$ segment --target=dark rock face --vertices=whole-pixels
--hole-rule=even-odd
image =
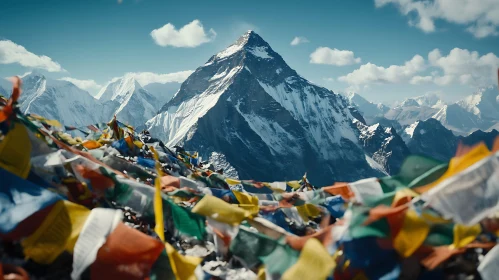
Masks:
[[[407,133],[413,128],[412,135],[407,142],[408,147],[412,153],[426,155],[442,161],[448,161],[456,152],[458,139],[451,131],[446,128],[436,119],[429,119],[425,121],[420,121],[416,124],[411,125],[411,127],[405,129]]]
[[[353,106],[349,106],[350,113],[351,113],[353,117],[362,123],[362,124],[367,125],[367,123],[362,114],[357,108]]]
[[[371,126],[364,125],[360,122],[355,122],[360,132],[359,138],[367,154],[383,167],[388,174],[396,174],[398,171],[403,161],[410,153],[402,138],[397,133],[393,127],[384,127],[379,124],[375,124]]]
[[[399,133],[402,129],[402,127],[398,121],[385,118],[386,117],[374,117],[370,122],[366,123],[370,125],[378,123],[383,126],[386,127],[392,127]]]
[[[493,129],[492,131],[486,132],[479,130],[476,131],[467,136],[461,137],[459,137],[458,142],[459,140],[462,144],[470,146],[483,142],[486,144],[489,149],[492,149],[495,139],[499,136],[499,132],[497,130]]]
[[[443,161],[449,161],[455,154],[459,143],[470,146],[483,142],[491,149],[495,139],[499,134],[498,130],[493,130],[489,132],[485,132],[478,130],[467,136],[455,136],[452,131],[443,126],[438,120],[432,118],[425,121],[419,121],[407,127],[402,131],[402,135],[411,153],[424,155]]]
[[[380,170],[373,169],[366,159],[363,143],[359,141],[360,132],[353,122],[360,114],[350,109],[348,101],[343,97],[311,83],[300,76],[256,33],[248,32],[225,50],[211,57],[205,65],[198,68],[181,86],[176,96],[162,107],[159,114],[146,124],[153,135],[159,136],[171,146],[178,144],[184,145],[187,150],[196,150],[202,152],[203,158],[209,158],[213,154],[223,154],[228,162],[237,170],[240,178],[266,181],[295,179],[301,177],[305,171],[313,184],[324,185],[341,180],[353,180],[382,174]]]

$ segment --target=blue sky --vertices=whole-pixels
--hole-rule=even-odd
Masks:
[[[184,79],[188,72],[207,62],[210,56],[227,47],[248,29],[254,29],[300,74],[315,83],[337,91],[356,91],[372,101],[390,102],[431,92],[440,93],[446,100],[455,100],[473,92],[478,86],[497,85],[494,72],[499,66],[499,1],[487,0],[435,0],[424,6],[419,0],[400,0],[258,1],[209,1],[101,0],[72,1],[62,0],[1,0],[0,5],[0,77],[19,75],[37,68],[53,78],[71,78],[94,93],[109,80],[129,72],[139,73],[146,72],[156,78],[150,80],[165,82]],[[175,29],[157,31],[159,40],[152,37],[151,32],[168,24],[174,25]],[[305,37],[308,42],[295,45],[290,44],[295,37]],[[177,32],[180,28],[191,23],[193,31]]]

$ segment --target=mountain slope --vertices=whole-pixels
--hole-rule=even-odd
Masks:
[[[455,136],[452,131],[443,126],[438,120],[431,118],[425,121],[418,121],[406,128],[401,135],[408,147],[411,153],[426,155],[442,161],[447,161],[454,156],[459,143],[470,146],[483,142],[490,148],[492,148],[494,140],[499,134],[497,130],[486,132],[478,130],[466,136]]]
[[[389,110],[384,116],[390,120],[395,120],[401,124],[402,126],[411,124],[419,120],[425,120],[431,117],[439,111],[439,109],[426,106],[420,106],[414,99],[409,101],[403,106],[398,106]]]
[[[449,105],[445,105],[436,113],[431,117],[441,122],[446,128],[451,130],[460,135],[465,135],[477,129],[481,126],[481,122],[480,118],[476,115],[467,111],[457,104],[456,103]]]
[[[458,141],[465,145],[471,146],[483,141],[488,147],[490,149],[492,149],[495,139],[499,136],[499,132],[497,130],[493,129],[493,130],[486,132],[479,130],[478,130],[474,132],[469,135],[463,137],[459,137]]]
[[[365,98],[356,93],[351,92],[345,95],[350,103],[351,105],[356,106],[359,111],[363,114],[364,118],[368,119],[372,119],[372,118],[381,116],[389,110],[389,107],[381,103],[377,104],[371,102],[366,100]]]
[[[359,132],[355,125],[346,99],[324,88],[314,85],[297,74],[259,35],[251,31],[242,36],[237,42],[210,58],[206,64],[198,68],[181,86],[179,91],[161,110],[159,114],[147,122],[150,132],[163,138],[170,146],[180,144],[191,150],[199,150],[207,154],[202,156],[207,159],[211,153],[223,154],[228,162],[237,169],[240,178],[251,178],[268,181],[282,179],[292,179],[306,172],[314,184],[329,184],[335,180],[350,180],[368,176],[380,175],[379,171],[373,169],[366,160],[364,151],[358,140]]]
[[[157,111],[163,103],[161,102],[142,87],[135,79],[133,75],[128,74],[120,78],[116,78],[111,81],[105,86],[101,90],[96,97],[104,106],[104,118],[109,121],[115,114],[119,120],[133,126],[141,126],[149,119],[156,115]]]
[[[393,108],[383,115],[386,119],[398,121],[402,126],[410,125],[417,121],[424,121],[430,118],[434,118],[438,120],[447,128],[460,135],[466,135],[476,130],[490,130],[498,126],[499,120],[499,97],[495,89],[483,89],[457,102],[450,104],[445,104],[436,94],[428,94],[404,100],[400,105]]]
[[[412,98],[412,99],[416,101],[419,106],[424,106],[434,108],[440,108],[444,105],[445,105],[444,101],[439,98],[437,94],[432,93],[428,93],[428,94],[423,95]]]
[[[468,112],[476,116],[478,120],[477,127],[484,130],[490,127],[499,122],[499,98],[498,94],[497,89],[494,88],[482,89],[475,93],[455,103]]]
[[[411,152],[412,153],[426,155],[442,161],[447,161],[455,154],[457,147],[458,139],[451,131],[446,128],[436,119],[431,118],[424,121],[417,121],[406,128],[403,132],[402,136]]]
[[[171,100],[171,99],[179,89],[181,84],[182,83],[173,82],[169,82],[171,83],[152,83],[142,87],[147,91],[153,96],[163,105],[169,101]]]
[[[394,128],[390,127],[384,127],[379,124],[380,123],[368,126],[356,120],[353,120],[360,132],[359,138],[367,154],[375,161],[383,167],[387,174],[393,174],[397,173],[405,158],[410,154],[409,150],[400,136],[396,132]]]
[[[100,103],[86,91],[82,90],[70,82],[50,79],[39,73],[34,72],[27,75],[22,78],[23,86],[23,90],[18,102],[23,113],[34,113],[49,119],[55,119],[66,125],[75,126],[82,126],[96,123],[102,121],[102,108]]]

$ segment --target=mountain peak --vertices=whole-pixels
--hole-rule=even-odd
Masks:
[[[274,57],[272,55],[273,51],[270,46],[262,37],[252,30],[249,30],[236,40],[237,41],[225,49],[215,55],[206,65],[210,64],[215,60],[223,60],[236,54],[240,53],[241,51],[245,51],[245,53],[250,53],[256,57],[267,59],[271,59]]]
[[[415,99],[411,98],[408,98],[404,100],[400,106],[403,107],[413,107],[411,106],[419,107],[420,105]]]
[[[45,76],[42,72],[37,70],[32,70],[34,71],[28,72],[26,73],[21,76],[22,79],[31,79],[35,78],[37,79],[41,79],[45,78]]]
[[[246,44],[244,45],[264,45],[268,46],[267,42],[259,35],[255,32],[253,30],[249,30],[244,34],[242,35],[238,41],[240,40]]]
[[[104,102],[110,100],[114,100],[118,99],[121,100],[127,96],[131,94],[137,90],[142,88],[142,87],[135,78],[134,74],[128,73],[123,76],[112,79],[105,87],[103,87],[97,95],[96,98]]]
[[[143,88],[137,80],[135,75],[131,73],[127,73],[123,76],[122,80],[122,84],[133,85],[134,88]]]
[[[311,179],[325,185],[333,176],[338,180],[349,180],[361,174],[380,175],[379,170],[375,168],[367,161],[364,146],[359,143],[358,129],[353,123],[354,118],[351,107],[345,98],[333,93],[328,89],[312,84],[293,70],[277,52],[255,32],[247,31],[237,41],[224,50],[211,57],[206,64],[196,69],[183,83],[173,98],[163,106],[157,115],[146,123],[151,134],[160,135],[167,146],[182,145],[185,149],[203,150],[202,158],[209,158],[212,153],[224,154],[227,160],[238,172],[241,177],[259,178],[257,180],[275,180],[277,172],[270,172],[262,163],[278,162],[275,170],[286,170],[286,174],[302,174],[307,170]],[[283,157],[294,159],[283,163],[276,160]],[[343,159],[349,159],[352,165],[344,164]],[[345,171],[355,164],[354,172]],[[382,161],[381,156],[375,160]],[[382,144],[381,140],[375,143]]]

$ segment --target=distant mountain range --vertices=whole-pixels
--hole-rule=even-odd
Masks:
[[[436,94],[429,94],[413,98],[406,99],[398,105],[391,108],[382,104],[376,104],[368,101],[361,96],[355,93],[351,93],[346,95],[351,105],[356,107],[363,115],[367,123],[371,124],[381,122],[386,124],[390,123],[399,130],[403,127],[410,125],[417,121],[430,119],[431,118],[438,120],[444,126],[455,134],[465,136],[477,130],[490,131],[495,128],[499,128],[499,95],[497,89],[493,88],[480,90],[465,98],[454,103],[448,104],[444,103]]]
[[[457,147],[460,142],[467,145],[472,145],[483,141],[491,148],[495,138],[498,134],[499,122],[499,95],[496,89],[488,89],[480,91],[452,104],[445,104],[436,94],[430,94],[404,100],[393,108],[389,108],[385,105],[372,103],[355,93],[345,94],[349,101],[363,116],[367,124],[372,126],[379,125],[393,128],[402,139],[411,153],[427,155],[439,160],[447,161],[455,154]]]
[[[109,81],[95,97],[67,81],[54,80],[34,71],[23,77],[23,92],[19,101],[22,112],[38,114],[47,118],[59,120],[66,125],[80,126],[109,121],[115,114],[119,120],[142,129],[146,128],[169,146],[182,145],[185,149],[199,151],[202,158],[211,161],[217,169],[222,168],[230,177],[266,181],[297,179],[306,173],[313,184],[324,185],[337,181],[351,181],[366,177],[395,174],[405,158],[412,153],[423,154],[445,162],[452,157],[459,143],[472,144],[485,140],[489,146],[499,133],[499,100],[497,91],[490,89],[480,91],[452,104],[446,104],[435,95],[426,95],[407,99],[392,107],[370,102],[355,93],[340,95],[310,82],[289,67],[281,56],[255,32],[249,30],[234,43],[210,58],[182,83],[150,84],[142,86],[131,73]],[[9,96],[11,87],[6,81],[0,80],[0,93]]]
[[[147,120],[154,117],[163,104],[170,100],[179,87],[180,83],[171,83],[163,84],[155,83],[142,87],[130,73],[122,77],[113,79],[103,87],[99,93],[94,97],[89,93],[68,81],[51,79],[39,72],[35,71],[22,76],[23,90],[19,102],[24,113],[34,113],[50,119],[57,119],[66,125],[77,126],[84,126],[95,123],[108,121],[115,115],[122,121],[135,126],[143,126]],[[0,94],[6,96],[10,95],[11,83],[0,78]]]
[[[486,132],[478,130],[466,136],[455,136],[452,131],[446,128],[436,119],[431,118],[425,121],[417,121],[406,128],[400,133],[411,153],[421,154],[429,156],[442,161],[448,161],[455,153],[460,142],[466,145],[473,145],[483,141],[491,148],[495,139],[499,134],[499,133],[496,129]]]

